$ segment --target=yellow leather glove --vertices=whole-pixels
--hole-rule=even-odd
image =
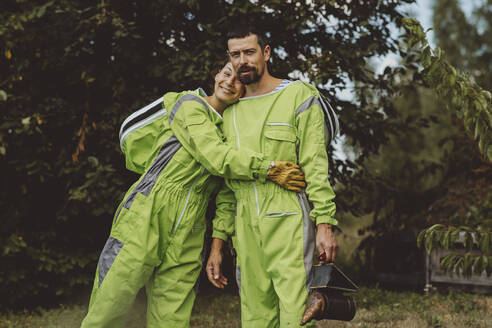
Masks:
[[[268,179],[286,189],[292,191],[299,192],[306,186],[304,174],[299,166],[295,164],[290,162],[280,161],[274,161],[270,167],[268,173]]]

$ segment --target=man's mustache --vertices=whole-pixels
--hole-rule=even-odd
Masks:
[[[253,71],[256,69],[254,67],[250,67],[245,65],[243,66],[241,66],[238,70],[239,73]]]

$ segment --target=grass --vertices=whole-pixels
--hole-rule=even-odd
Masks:
[[[351,322],[329,321],[322,321],[317,323],[317,328],[346,328],[350,327],[367,328],[480,328],[491,327],[492,317],[492,296],[487,296],[453,292],[446,294],[434,294],[426,296],[417,293],[388,291],[376,287],[360,289],[355,296],[357,304],[357,314]],[[47,309],[41,308],[34,311],[28,311],[0,313],[0,328],[70,328],[80,327],[81,322],[87,311],[88,296],[84,295],[80,300],[73,300],[70,305],[61,304],[56,308]],[[194,308],[191,320],[191,326],[209,328],[213,327],[230,328],[240,327],[240,301],[238,295],[230,288],[227,293],[207,288],[208,281],[201,281],[206,289],[199,294]],[[358,235],[358,229],[370,223],[370,217],[359,219],[348,217],[341,220],[343,233],[337,237],[340,245],[340,252],[337,262],[350,277],[351,257],[363,236]],[[137,328],[145,327],[145,295],[140,293],[128,317],[126,328]]]
[[[351,322],[329,321],[321,321],[316,326],[320,328],[343,328],[348,327],[371,328],[395,327],[404,328],[456,328],[460,327],[474,328],[489,327],[492,320],[492,296],[486,296],[452,292],[448,294],[435,294],[427,296],[411,292],[401,292],[387,291],[374,287],[372,288],[361,288],[356,297],[358,308],[356,316]],[[14,313],[5,313],[0,315],[0,328],[67,328],[78,327],[86,312],[86,302],[81,302],[70,305],[61,305],[57,308],[51,309],[39,309],[35,311],[25,311]],[[236,294],[211,291],[198,295],[191,321],[191,327],[240,327],[240,317],[239,298]],[[144,327],[145,317],[145,296],[140,294],[128,318],[126,328]]]

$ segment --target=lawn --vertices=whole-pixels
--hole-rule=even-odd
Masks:
[[[491,327],[492,317],[492,296],[475,295],[455,292],[426,296],[416,293],[387,291],[375,287],[360,289],[356,296],[358,310],[355,318],[351,322],[327,321],[318,322],[317,327],[323,328],[328,327],[332,328],[353,327],[369,328],[396,327],[406,328],[443,327],[468,327]],[[70,305],[61,305],[57,308],[13,313],[4,313],[0,315],[0,328],[64,328],[79,327],[80,323],[86,312],[86,302],[80,302]],[[191,322],[192,327],[240,327],[240,320],[239,297],[231,292],[223,293],[209,290],[198,295]],[[145,327],[145,296],[140,294],[128,318],[127,328]]]

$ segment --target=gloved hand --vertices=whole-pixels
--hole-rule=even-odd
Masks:
[[[322,294],[317,291],[313,291],[308,297],[307,302],[306,309],[303,315],[300,325],[303,326],[309,322],[314,319],[319,319],[324,311],[325,311],[326,303],[325,299]]]
[[[276,183],[286,189],[291,191],[300,192],[302,188],[306,186],[304,174],[299,166],[290,162],[280,161],[274,161],[268,172],[268,179]]]

